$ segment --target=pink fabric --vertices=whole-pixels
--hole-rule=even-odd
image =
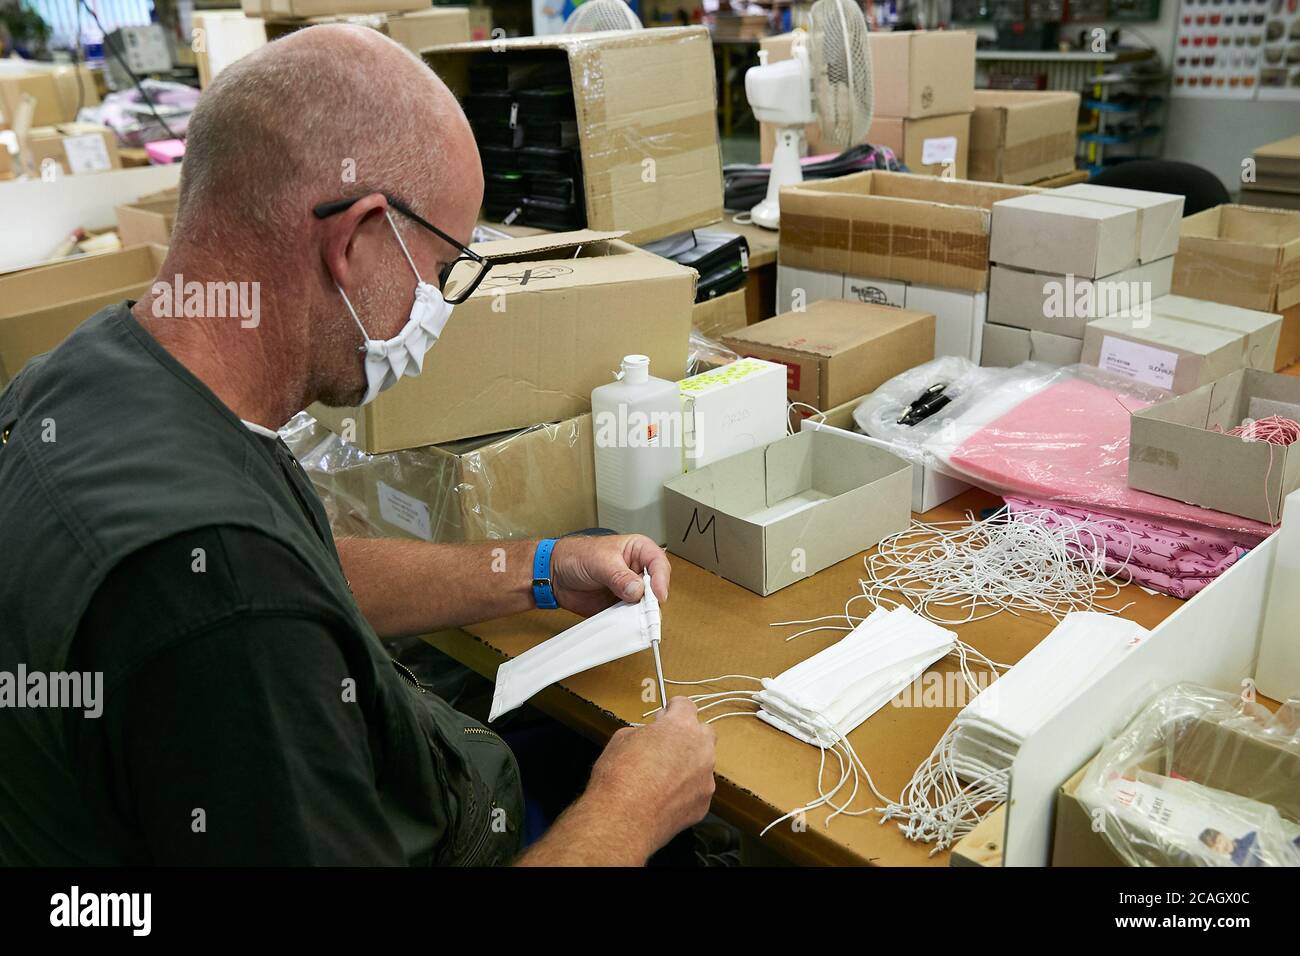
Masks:
[[[1108,571],[1126,567],[1135,582],[1148,588],[1180,598],[1189,598],[1200,591],[1248,551],[1226,533],[1203,527],[1160,523],[1128,516],[1122,517],[1056,503],[1009,496],[1004,500],[1012,514],[1028,510],[1050,512],[1049,524],[1066,526],[1085,521],[1108,521],[1103,532]]]
[[[1065,378],[1027,399],[971,436],[951,455],[950,464],[976,482],[1002,494],[1051,503],[1051,507],[1071,506],[1128,520],[1180,542],[1203,538],[1241,548],[1250,548],[1273,532],[1266,524],[1131,489],[1127,484],[1129,413],[1148,404],[1079,378]]]

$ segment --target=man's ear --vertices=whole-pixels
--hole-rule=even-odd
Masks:
[[[323,261],[334,282],[345,290],[350,289],[352,270],[358,266],[358,248],[364,236],[365,228],[386,213],[388,206],[386,198],[380,193],[371,193],[358,200],[341,212],[317,221],[322,236],[321,247]]]

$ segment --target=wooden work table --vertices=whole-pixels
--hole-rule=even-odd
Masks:
[[[787,642],[798,627],[771,628],[773,622],[842,613],[845,601],[858,591],[863,558],[861,554],[764,598],[674,556],[670,599],[663,607],[663,665],[666,678],[692,681],[725,674],[771,676],[829,646],[845,632],[821,631]],[[719,719],[714,811],[752,837],[781,815],[816,798],[819,751],[751,717]],[[808,814],[806,829],[798,833],[786,822],[770,831],[762,842],[787,859],[801,863],[905,865],[947,865],[948,851],[929,856],[931,847],[906,840],[892,822],[881,826],[878,815],[840,816],[824,827],[829,811],[821,808]],[[545,713],[593,739],[604,740],[625,723],[638,721],[655,703],[652,659],[648,652],[603,665],[541,692],[531,702]],[[895,798],[956,715],[959,707],[888,705],[850,734],[848,738],[884,795]],[[572,625],[578,619],[566,612],[533,611],[519,616],[428,636],[430,643],[490,679],[499,664]],[[987,620],[954,628],[963,640],[997,662],[1014,663],[1048,634],[1054,623],[1047,617],[1001,613]],[[1128,586],[1114,606],[1134,602],[1124,616],[1152,628],[1182,604],[1179,600]],[[994,496],[974,489],[925,514],[926,521],[952,520],[1000,503]],[[683,694],[755,685],[730,680],[715,687],[677,688]],[[956,666],[945,658],[930,672],[951,673]],[[748,707],[723,705],[705,712],[710,715]],[[877,805],[860,793],[853,808]],[[853,607],[856,615],[870,609],[861,600]]]

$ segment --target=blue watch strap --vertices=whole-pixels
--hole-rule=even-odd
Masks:
[[[538,542],[533,562],[532,589],[536,606],[541,609],[556,609],[558,605],[553,591],[551,577],[551,563],[552,555],[557,539],[544,539]]]

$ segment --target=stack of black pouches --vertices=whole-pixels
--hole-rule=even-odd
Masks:
[[[488,220],[560,231],[585,227],[586,219],[574,99],[567,77],[555,70],[505,62],[494,56],[470,67],[470,91],[463,104],[480,149],[485,180],[484,214]]]

